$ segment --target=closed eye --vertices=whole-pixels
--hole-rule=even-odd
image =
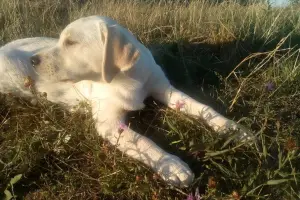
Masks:
[[[65,46],[72,46],[78,43],[78,42],[73,40],[67,39],[66,39],[64,43]]]

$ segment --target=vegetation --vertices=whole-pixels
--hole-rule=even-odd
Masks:
[[[300,153],[299,149],[300,135],[300,89],[299,46],[300,38],[299,7],[271,8],[264,4],[239,5],[233,2],[225,2],[213,5],[202,1],[192,1],[188,4],[152,4],[131,0],[122,1],[74,0],[0,0],[0,30],[1,45],[18,38],[37,36],[46,36],[57,37],[65,25],[77,18],[94,14],[110,16],[132,31],[142,42],[152,50],[156,60],[162,67],[174,85],[201,101],[211,105],[225,115],[250,128],[257,137],[257,144],[251,144],[231,141],[230,137],[220,137],[205,125],[200,119],[196,120],[165,108],[151,99],[147,99],[147,108],[142,111],[130,113],[129,119],[131,127],[149,137],[166,149],[185,160],[197,175],[192,187],[183,189],[175,188],[167,185],[150,169],[118,152],[115,147],[97,137],[89,111],[82,115],[77,111],[70,113],[42,98],[34,106],[27,100],[2,94],[0,100],[0,198],[12,199],[17,197],[21,199],[150,199],[154,200],[171,199],[221,199],[300,199],[299,180]],[[71,134],[71,139],[67,144],[62,141],[65,134]],[[88,107],[84,102],[79,107]]]

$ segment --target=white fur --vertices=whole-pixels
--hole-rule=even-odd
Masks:
[[[167,182],[179,186],[187,186],[192,183],[194,176],[188,165],[177,157],[166,152],[149,139],[122,125],[128,111],[142,109],[144,106],[143,102],[146,97],[152,96],[172,108],[180,110],[188,114],[201,117],[217,132],[221,133],[229,128],[238,129],[239,125],[219,114],[209,106],[199,103],[171,85],[161,69],[155,62],[149,50],[143,45],[126,29],[122,27],[113,20],[105,17],[93,16],[77,20],[66,27],[60,36],[59,40],[50,38],[29,38],[14,41],[0,48],[0,92],[7,93],[14,93],[21,96],[31,96],[30,92],[24,86],[23,81],[25,76],[31,76],[35,81],[37,91],[46,92],[49,100],[69,107],[76,105],[79,100],[87,99],[91,104],[98,134],[117,146],[119,150],[151,167]],[[109,84],[101,79],[100,65],[104,49],[102,32],[106,31],[105,27],[114,26],[130,43],[139,53],[139,59],[129,68],[120,70]],[[41,58],[41,64],[34,69],[30,63],[30,57],[38,53]],[[77,44],[65,45],[66,38]],[[249,134],[243,128],[241,134]],[[123,127],[124,131],[120,134],[119,127]],[[181,101],[181,106],[175,106]]]

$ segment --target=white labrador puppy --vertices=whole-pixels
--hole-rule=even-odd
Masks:
[[[200,117],[206,121],[216,132],[221,133],[229,129],[239,129],[242,136],[248,137],[250,133],[231,120],[221,115],[209,106],[203,104],[196,101],[172,86],[161,69],[156,63],[150,51],[142,44],[126,29],[110,18],[97,16],[92,16],[79,19],[71,23],[62,31],[59,40],[48,38],[31,38],[14,41],[0,48],[0,92],[16,94],[20,96],[30,96],[31,94],[24,84],[24,77],[29,76],[34,80],[36,90],[40,92],[46,92],[48,100],[70,107],[76,105],[79,99],[87,99],[91,104],[98,134],[117,146],[119,150],[151,167],[156,172],[168,183],[178,186],[187,186],[192,183],[194,176],[188,165],[177,157],[166,152],[150,140],[124,125],[126,115],[128,111],[138,110],[144,107],[144,99],[150,95],[172,108],[194,116]]]

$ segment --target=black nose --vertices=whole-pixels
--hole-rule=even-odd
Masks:
[[[40,64],[41,61],[39,56],[37,55],[35,55],[31,57],[30,60],[33,67],[34,67]]]

